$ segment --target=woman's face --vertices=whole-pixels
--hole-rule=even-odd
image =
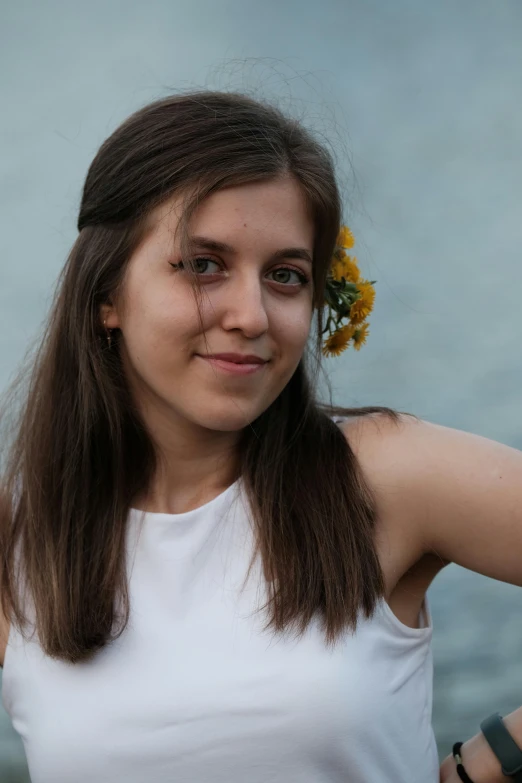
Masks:
[[[190,236],[200,238],[191,261],[201,283],[200,317],[190,277],[180,263],[179,244],[174,235],[179,216],[180,198],[170,200],[152,212],[152,228],[129,260],[121,293],[114,305],[101,312],[108,328],[120,328],[122,360],[135,398],[144,414],[153,410],[173,421],[181,419],[211,430],[233,432],[244,427],[266,410],[287,384],[301,359],[310,329],[312,310],[312,282],[313,222],[298,184],[291,178],[225,188],[209,196],[199,205],[190,222]],[[231,361],[208,358],[215,354],[234,354]],[[257,358],[243,365],[236,362],[249,355]]]

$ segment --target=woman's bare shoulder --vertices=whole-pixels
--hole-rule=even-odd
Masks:
[[[369,480],[395,476],[398,481],[407,469],[407,461],[402,458],[410,452],[410,446],[417,432],[429,424],[414,416],[398,413],[395,419],[385,413],[377,412],[345,419],[339,425]]]
[[[418,512],[411,492],[410,461],[416,435],[423,426],[421,419],[400,414],[396,421],[387,415],[379,413],[355,417],[344,421],[340,426],[356,458],[374,498],[376,514],[375,543],[385,582],[385,596],[393,612],[405,624],[416,629],[426,591],[438,572],[448,563],[443,559],[425,550],[424,543],[418,524]]]
[[[408,444],[411,438],[411,429],[417,427],[420,420],[399,414],[396,421],[384,413],[374,413],[357,416],[341,423],[340,427],[357,460],[366,481],[373,493],[380,524],[387,526],[398,517],[404,523],[408,516],[408,496],[400,491],[407,488],[408,461],[403,458],[408,449]]]
[[[354,450],[362,448],[366,449],[370,446],[382,446],[383,438],[394,435],[406,434],[409,427],[421,425],[423,420],[415,416],[402,413],[398,413],[393,417],[384,412],[378,411],[365,414],[360,414],[344,418],[339,422],[339,426],[349,441]]]
[[[376,541],[384,568],[388,559],[393,560],[393,571],[404,574],[425,556],[422,537],[416,534],[417,509],[410,488],[408,476],[410,458],[405,458],[412,440],[412,431],[422,425],[422,420],[401,414],[396,421],[384,413],[372,413],[344,421],[340,426],[358,462],[375,502],[376,518]]]

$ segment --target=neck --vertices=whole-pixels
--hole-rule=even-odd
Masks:
[[[183,513],[207,503],[227,488],[238,477],[237,445],[241,432],[219,432],[202,427],[169,411],[155,409],[141,412],[156,448],[157,458],[157,469],[147,493],[136,498],[132,506],[144,511],[160,513]]]

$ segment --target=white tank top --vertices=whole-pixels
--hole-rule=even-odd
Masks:
[[[246,496],[240,479],[213,500],[184,514],[130,512],[127,536],[127,556],[131,606],[130,622],[120,638],[106,646],[89,662],[70,664],[45,657],[35,637],[26,643],[12,625],[4,664],[2,701],[24,743],[32,783],[290,783],[439,783],[438,758],[431,723],[432,692],[431,625],[428,611],[426,628],[412,629],[402,624],[383,600],[370,621],[362,617],[356,633],[346,633],[334,648],[327,649],[319,623],[312,624],[302,639],[262,631],[267,615],[254,611],[267,599],[258,558],[242,591],[254,540]]]

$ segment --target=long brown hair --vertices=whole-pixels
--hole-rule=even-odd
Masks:
[[[243,431],[240,444],[241,470],[257,530],[257,543],[269,589],[269,627],[280,632],[293,625],[302,633],[314,615],[320,615],[329,644],[346,628],[355,628],[360,609],[370,616],[384,587],[374,541],[375,508],[372,496],[348,442],[328,415],[335,412],[350,416],[379,412],[397,420],[397,412],[383,407],[348,409],[319,405],[315,391],[319,368],[323,289],[341,219],[341,202],[331,155],[302,125],[273,106],[237,93],[201,91],[156,101],[133,114],[102,144],[87,173],[78,219],[79,234],[62,273],[48,323],[37,356],[32,361],[29,382],[3,473],[4,508],[0,533],[1,600],[4,613],[24,634],[28,620],[20,588],[29,589],[39,641],[46,655],[71,662],[85,660],[126,628],[130,610],[125,561],[126,520],[134,496],[148,487],[156,467],[154,446],[132,400],[117,350],[108,350],[100,320],[100,307],[121,285],[128,259],[144,235],[151,210],[176,193],[187,193],[181,223],[183,247],[187,247],[189,218],[202,199],[219,188],[291,175],[300,183],[313,215],[315,226],[313,278],[317,324],[308,349],[291,380],[271,406]]]

